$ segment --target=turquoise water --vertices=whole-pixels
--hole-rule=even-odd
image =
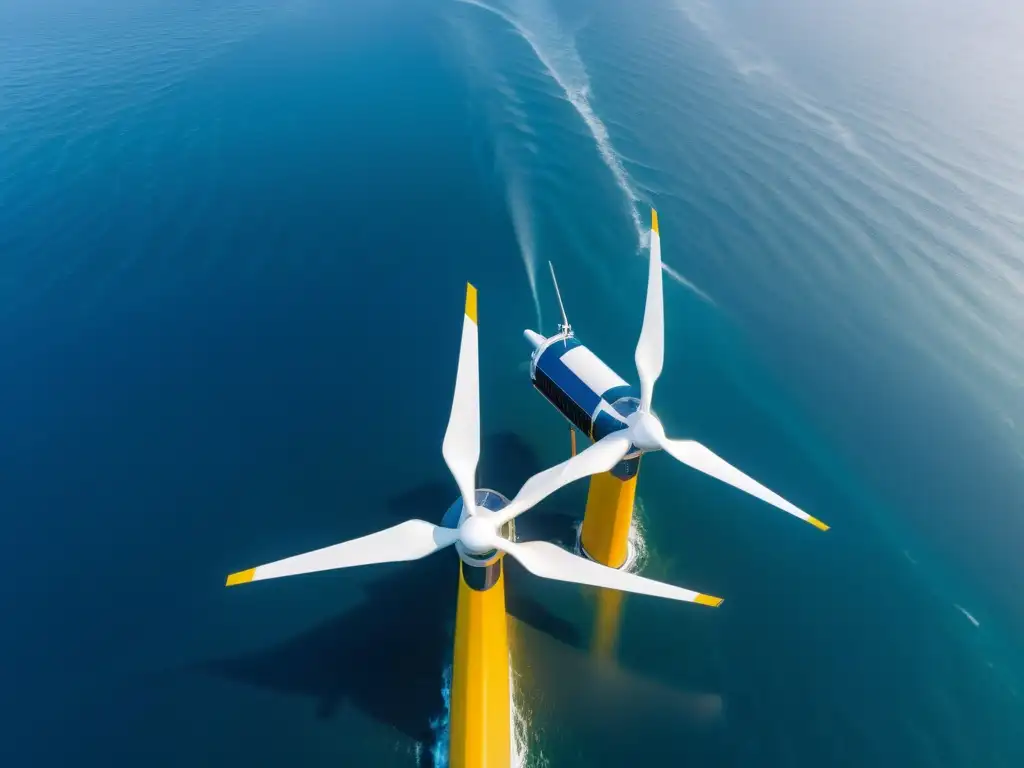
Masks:
[[[1024,325],[1024,105],[1019,92],[1021,14],[1008,4],[830,4],[673,1],[425,0],[363,4],[322,0],[63,1],[0,7],[0,496],[5,522],[0,760],[5,765],[430,765],[443,742],[456,565],[450,557],[223,590],[225,573],[368,532],[413,515],[438,520],[457,495],[439,453],[454,376],[465,280],[479,286],[485,484],[510,495],[528,475],[568,454],[564,424],[529,386],[524,326],[553,331],[558,312],[544,262],[555,262],[570,319],[580,337],[628,380],[642,316],[648,207],[658,207],[666,265],[667,362],[655,397],[669,435],[695,437],[833,527],[825,534],[655,455],[644,459],[638,502],[644,573],[727,598],[716,611],[627,597],[613,661],[592,653],[596,594],[508,569],[521,745],[527,765],[843,765],[1016,766],[1024,763],[1020,541],[1024,541],[1024,359],[1019,342]],[[520,535],[572,542],[586,489],[568,487],[522,520]]]

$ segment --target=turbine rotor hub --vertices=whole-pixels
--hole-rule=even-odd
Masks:
[[[627,420],[630,438],[634,446],[641,451],[652,451],[660,449],[662,441],[665,437],[664,430],[658,419],[650,412],[639,411],[630,415]]]
[[[460,542],[467,553],[474,554],[484,554],[494,549],[494,541],[496,537],[495,525],[478,513],[463,520],[459,527]]]

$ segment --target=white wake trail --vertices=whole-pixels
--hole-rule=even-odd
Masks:
[[[636,206],[640,201],[620,157],[613,148],[607,128],[594,111],[589,101],[589,83],[584,67],[571,41],[560,40],[564,47],[559,51],[548,50],[536,34],[526,27],[523,22],[505,11],[478,0],[456,0],[464,4],[474,6],[493,14],[504,20],[527,42],[549,74],[562,89],[566,98],[583,120],[592,135],[599,153],[626,198],[628,210],[638,238],[638,243],[642,247],[645,231]],[[576,71],[570,74],[559,68],[558,61]],[[547,23],[548,29],[557,29],[557,24]],[[542,6],[537,6],[539,11],[543,11]]]
[[[523,186],[520,174],[512,170],[507,187],[507,200],[515,234],[526,271],[535,307],[537,328],[543,328],[536,273],[536,254],[533,228],[532,213]]]
[[[638,250],[646,250],[649,243],[649,233],[639,216],[638,205],[642,201],[637,193],[620,157],[613,147],[607,127],[595,112],[589,100],[590,87],[587,73],[571,39],[561,32],[557,21],[542,2],[532,2],[535,15],[539,15],[545,29],[553,30],[561,49],[554,50],[545,45],[543,40],[522,21],[506,11],[479,0],[456,0],[461,3],[482,9],[505,21],[531,48],[537,58],[552,78],[562,89],[566,98],[583,120],[592,135],[599,153],[626,199],[627,208],[636,233]],[[663,264],[663,270],[675,281],[713,305],[713,300],[703,291],[675,270]],[[533,290],[534,279],[529,262],[527,268]],[[528,258],[524,250],[524,262]]]

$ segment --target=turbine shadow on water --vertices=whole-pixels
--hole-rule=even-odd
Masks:
[[[446,707],[439,684],[444,666],[450,663],[457,590],[458,560],[451,552],[407,563],[367,586],[364,600],[352,609],[268,648],[200,663],[196,669],[208,674],[277,692],[312,698],[319,718],[328,719],[346,702],[425,747],[437,737],[430,725]],[[484,440],[481,467],[481,483],[513,491],[541,467],[533,451],[516,434],[502,433]],[[507,612],[525,625],[569,648],[585,649],[585,642],[576,628],[524,593],[525,578],[506,582]],[[450,481],[424,484],[388,499],[385,509],[397,518],[438,518],[458,494]],[[564,540],[573,532],[573,517],[562,514],[546,514],[524,526],[530,539]]]
[[[266,649],[201,663],[200,670],[232,681],[313,699],[318,718],[330,718],[342,704],[349,703],[375,719],[390,725],[417,743],[428,744],[433,740],[429,720],[444,707],[438,683],[439,673],[450,650],[449,624],[453,621],[457,564],[452,558],[436,557],[417,561],[370,585],[366,599],[354,608]]]

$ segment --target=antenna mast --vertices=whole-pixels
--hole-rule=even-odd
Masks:
[[[563,322],[558,327],[560,333],[567,337],[572,336],[572,330],[567,318],[552,262],[549,259],[549,266],[554,286],[560,307]]]

